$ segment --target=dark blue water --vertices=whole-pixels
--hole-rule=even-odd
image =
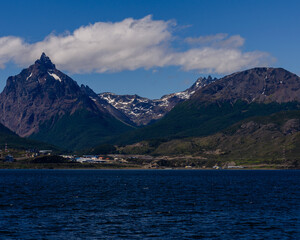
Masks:
[[[0,170],[0,239],[300,239],[300,171],[213,171],[115,170]]]

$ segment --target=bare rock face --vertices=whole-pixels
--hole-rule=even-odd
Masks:
[[[64,115],[66,113],[72,113],[81,108],[96,112],[105,112],[105,110],[96,106],[89,96],[83,93],[75,81],[63,73],[59,71],[47,56],[43,53],[40,59],[33,64],[29,68],[22,70],[20,74],[8,78],[6,86],[0,96],[0,122],[11,130],[23,137],[38,132],[40,124],[49,119]]]
[[[98,101],[106,102],[121,112],[134,123],[138,126],[146,125],[165,116],[170,110],[179,103],[189,99],[193,100],[197,103],[223,102],[228,101],[233,103],[239,100],[245,101],[249,103],[255,102],[262,103],[269,103],[273,102],[282,103],[294,101],[300,102],[300,78],[296,75],[281,68],[255,68],[244,71],[235,73],[224,77],[220,79],[204,78],[199,78],[192,87],[184,91],[163,96],[162,98],[153,100],[135,95],[118,95],[111,93],[104,93],[98,94]]]
[[[154,100],[138,96],[139,95],[117,95],[109,92],[98,94],[98,101],[106,102],[107,103],[124,114],[131,121],[138,126],[148,125],[151,122],[159,119],[166,115],[175,105],[188,99],[199,89],[208,85],[217,80],[210,77],[206,78],[200,78],[189,88],[184,91],[176,93],[165,95],[158,99],[154,99]]]
[[[274,102],[281,103],[295,101],[300,101],[300,78],[296,75],[281,68],[254,68],[252,69],[232,74],[218,80],[208,86],[197,91],[191,98],[201,102],[228,101],[234,102],[237,100],[243,100],[249,103],[253,102],[266,103]]]
[[[87,86],[83,85],[81,85],[81,91],[89,96],[89,97],[99,108],[103,108],[104,109],[117,119],[122,122],[128,125],[132,125],[131,126],[135,125],[135,123],[131,121],[131,119],[122,111],[120,111],[120,109],[115,108],[115,106],[109,103],[109,102],[102,98],[98,95],[91,89]]]

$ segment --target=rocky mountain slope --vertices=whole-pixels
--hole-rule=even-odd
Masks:
[[[101,112],[89,97],[82,93],[80,88],[75,81],[55,68],[55,66],[47,56],[43,53],[40,59],[35,62],[35,64],[24,70],[18,75],[8,78],[7,83],[3,91],[0,95],[0,105],[1,117],[0,121],[9,128],[21,136],[28,136],[39,131],[39,124],[57,115],[59,116],[68,113],[72,113],[81,108],[85,108],[95,112]]]
[[[279,125],[280,131],[265,132],[268,137],[272,138],[280,135],[280,139],[286,139],[286,132],[292,131],[293,136],[297,135],[299,131],[300,91],[300,77],[281,68],[256,68],[232,74],[219,79],[205,78],[199,78],[192,87],[182,92],[166,95],[160,99],[152,100],[135,95],[117,95],[110,93],[97,94],[87,86],[80,86],[72,79],[58,70],[48,57],[43,53],[40,59],[19,74],[8,78],[6,86],[0,96],[0,123],[4,125],[3,129],[11,130],[20,136],[42,141],[72,150],[92,147],[102,143],[125,144],[131,144],[141,141],[154,139],[155,145],[155,154],[161,153],[166,149],[172,149],[167,145],[157,148],[163,142],[171,142],[170,146],[175,146],[172,141],[190,138],[197,138],[221,136],[224,141],[235,142],[246,125],[248,131],[252,125],[251,119],[256,117],[265,119],[263,124],[255,124],[254,133],[259,134],[261,129],[268,129],[273,120],[270,115],[286,121]],[[244,125],[239,126],[240,132],[237,131],[233,137],[228,135],[224,137],[221,133],[242,121],[246,121]],[[244,131],[244,136],[252,136],[250,132]],[[294,115],[290,118],[285,118],[291,111]],[[226,152],[231,150],[219,145]],[[137,130],[131,126],[141,126]],[[290,144],[294,144],[293,139],[299,139],[296,137],[291,140]],[[253,138],[259,137],[254,134]],[[263,142],[267,140],[262,137]]]
[[[124,112],[119,109],[116,108],[107,101],[104,99],[103,99],[96,94],[92,89],[87,86],[83,85],[81,85],[81,91],[89,96],[89,97],[99,108],[103,108],[113,116],[122,122],[131,126],[135,126],[135,124]]]
[[[296,110],[300,110],[300,91],[300,78],[296,75],[280,68],[256,68],[229,75],[214,82],[198,90],[192,95],[190,99],[176,105],[164,118],[153,124],[137,130],[125,136],[119,137],[116,142],[123,143],[132,143],[148,139],[167,139],[197,136],[207,136],[218,132],[242,120],[255,116],[266,116],[278,112]]]
[[[300,101],[300,78],[296,75],[282,68],[256,68],[232,74],[217,81],[204,89],[200,89],[192,98],[199,102],[208,102],[227,101],[234,102],[238,100],[242,100],[251,103],[251,102],[264,103],[276,102],[281,103],[295,101]]]
[[[153,121],[161,118],[167,114],[171,109],[179,103],[184,101],[188,99],[198,90],[217,80],[213,79],[209,76],[208,78],[200,78],[189,88],[184,91],[176,93],[165,95],[159,99],[152,100],[147,98],[141,97],[137,95],[117,95],[113,93],[104,93],[98,94],[99,98],[93,97],[98,101],[103,100],[101,101],[112,106],[116,109],[123,113],[131,121],[138,126],[146,125]]]
[[[77,148],[87,144],[94,144],[90,141],[94,140],[96,144],[101,138],[119,133],[131,129],[113,117],[106,109],[96,102],[78,86],[76,82],[56,68],[49,58],[43,53],[40,59],[28,68],[23,70],[18,75],[8,78],[7,83],[3,91],[0,95],[0,122],[11,130],[23,137],[31,136],[38,140],[45,141],[66,147]],[[91,139],[88,143],[86,134],[92,131]],[[74,119],[81,120],[79,125],[73,125]]]

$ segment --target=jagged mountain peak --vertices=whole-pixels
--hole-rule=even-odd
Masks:
[[[46,68],[47,69],[53,69],[57,68],[55,66],[55,64],[53,64],[49,57],[43,52],[40,58],[41,59],[39,59],[35,61],[35,65],[40,65]]]
[[[65,74],[55,68],[55,66],[44,52],[40,58],[32,65],[27,68],[22,70],[20,74],[8,78],[7,83],[3,91],[0,95],[0,122],[21,136],[29,136],[39,130],[39,125],[49,119],[64,115],[68,113],[73,113],[80,109],[85,109],[96,114],[105,114],[108,112],[100,106],[97,106],[91,98],[84,92],[81,89],[76,82]]]
[[[8,78],[7,85],[14,85],[18,83],[18,82],[22,82],[22,83],[25,89],[27,85],[53,85],[57,85],[57,83],[67,83],[73,85],[77,85],[77,83],[66,75],[60,71],[56,69],[55,64],[53,64],[49,57],[44,53],[43,53],[40,58],[41,59],[36,60],[34,64],[25,69],[22,70],[20,74]]]

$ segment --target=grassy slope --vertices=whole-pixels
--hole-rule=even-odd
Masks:
[[[7,128],[1,124],[0,125],[0,147],[2,150],[7,142],[8,147],[10,148],[19,149],[21,150],[33,148],[42,149],[50,149],[57,150],[57,148],[49,144],[43,143],[37,141],[19,137],[19,136],[11,131]]]
[[[155,139],[170,139],[197,136],[207,136],[218,132],[244,119],[254,116],[263,116],[268,115],[285,110],[290,110],[299,109],[300,107],[298,103],[287,103],[281,104],[275,103],[265,104],[253,103],[249,104],[245,102],[239,101],[233,104],[227,102],[221,103],[201,104],[197,104],[197,102],[187,101],[186,102],[179,104],[161,120],[151,125],[141,129],[138,129],[120,137],[119,137],[110,143],[125,144],[130,144],[144,140]]]
[[[80,110],[70,115],[67,114],[60,118],[55,120],[55,124],[50,124],[53,120],[43,123],[40,127],[40,131],[36,134],[32,135],[30,138],[44,141],[66,149],[72,150],[76,150],[91,147],[106,141],[111,138],[111,137],[126,131],[131,130],[131,127],[128,126],[113,118],[114,117],[104,116],[100,117],[88,111],[84,110]]]
[[[122,151],[128,153],[132,152],[141,154],[145,153],[157,155],[187,155],[202,156],[209,159],[214,159],[230,161],[233,160],[239,163],[247,164],[264,163],[283,164],[286,162],[290,163],[294,161],[299,161],[300,157],[300,134],[299,130],[295,129],[287,133],[283,129],[289,119],[300,119],[300,111],[284,111],[267,116],[253,117],[246,119],[235,124],[221,132],[204,137],[193,137],[181,139],[175,139],[165,142],[161,142],[158,146],[154,147],[150,142],[145,141],[138,144],[125,147]]]

